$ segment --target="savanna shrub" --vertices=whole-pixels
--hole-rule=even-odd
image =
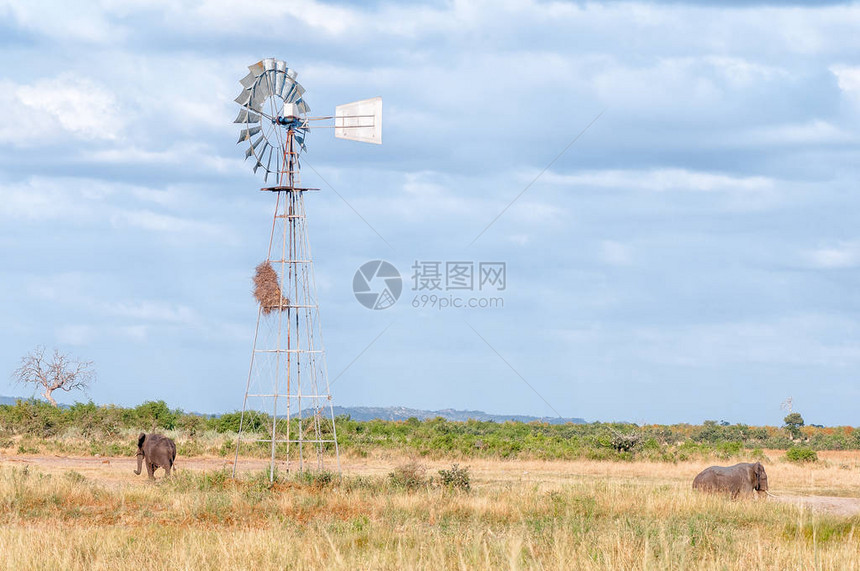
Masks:
[[[470,491],[470,476],[468,467],[460,468],[458,464],[453,464],[451,470],[439,470],[440,480],[442,485],[450,489],[465,491]]]
[[[426,470],[425,466],[421,464],[418,461],[415,460],[399,465],[388,475],[391,482],[395,487],[404,488],[408,490],[415,490],[425,486],[427,482],[425,478]]]
[[[789,461],[796,462],[815,462],[818,460],[816,451],[809,447],[803,446],[796,446],[788,448],[786,452],[786,457]]]
[[[643,436],[637,431],[625,433],[614,430],[613,429],[610,441],[610,446],[618,452],[630,452],[634,450],[639,446],[643,439]]]

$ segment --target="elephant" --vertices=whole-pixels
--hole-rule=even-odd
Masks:
[[[729,467],[713,466],[706,469],[699,473],[695,478],[692,485],[693,489],[704,491],[730,493],[732,498],[736,498],[741,494],[748,495],[755,491],[760,493],[767,493],[768,487],[767,475],[763,466],[759,461],[755,463],[740,463]]]
[[[138,476],[141,472],[142,463],[145,461],[149,479],[154,480],[154,473],[157,468],[163,468],[166,473],[165,477],[169,477],[176,457],[176,447],[174,441],[171,439],[159,434],[150,434],[140,433],[138,440],[137,463],[137,469],[133,471]]]

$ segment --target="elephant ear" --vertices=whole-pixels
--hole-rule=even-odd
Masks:
[[[761,476],[764,470],[762,465],[760,462],[756,462],[754,466],[755,480],[755,488],[759,490],[761,483]]]
[[[140,433],[138,440],[138,448],[142,448],[144,442],[146,438],[146,434],[144,433]]]

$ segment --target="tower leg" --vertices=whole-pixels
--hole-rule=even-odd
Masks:
[[[288,472],[295,461],[300,472],[314,466],[319,470],[325,469],[325,459],[333,456],[339,473],[340,461],[321,328],[313,267],[307,231],[303,191],[296,189],[278,190],[266,262],[259,267],[255,279],[255,295],[259,303],[254,342],[238,431],[233,471],[234,478],[243,455],[269,457],[268,478],[273,481],[280,461]]]

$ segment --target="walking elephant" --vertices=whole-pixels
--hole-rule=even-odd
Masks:
[[[729,493],[733,499],[742,494],[747,495],[753,492],[766,493],[768,489],[768,482],[765,470],[760,462],[754,463],[740,463],[730,467],[713,466],[704,470],[696,476],[693,482],[693,489],[704,491]]]
[[[142,464],[145,462],[149,479],[154,479],[154,473],[157,468],[163,468],[166,473],[166,477],[170,475],[176,456],[176,447],[174,441],[171,439],[159,434],[150,434],[140,433],[138,440],[137,463],[137,469],[133,472],[138,476],[141,472]]]

